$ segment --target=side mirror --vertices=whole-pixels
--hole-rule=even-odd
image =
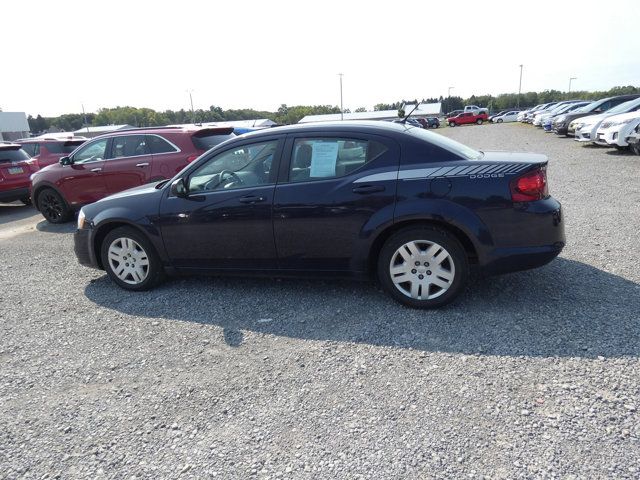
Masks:
[[[73,160],[68,156],[64,156],[60,158],[59,163],[64,166],[65,165],[71,165],[73,164]]]
[[[188,190],[186,186],[183,178],[179,178],[172,182],[170,189],[170,192],[173,196],[185,198],[188,194]]]

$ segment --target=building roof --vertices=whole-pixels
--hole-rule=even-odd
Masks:
[[[29,125],[27,119],[26,113],[22,112],[0,112],[0,132],[29,132],[30,130]]]
[[[385,110],[381,111],[343,113],[343,120],[376,120],[393,119],[398,118],[398,110]],[[431,104],[420,104],[419,108],[412,113],[412,117],[425,116],[433,116],[440,115],[441,111],[441,103],[435,103]],[[322,122],[333,121],[341,121],[342,118],[340,113],[335,114],[309,115],[302,118],[298,123]],[[415,105],[408,104],[404,106],[405,113],[409,114]]]
[[[96,134],[101,133],[108,133],[114,131],[125,129],[133,128],[131,125],[125,124],[123,125],[115,125],[97,126],[93,126],[83,127],[73,132],[75,134],[79,135],[88,133],[92,133]]]

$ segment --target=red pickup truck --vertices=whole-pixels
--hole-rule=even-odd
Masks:
[[[472,112],[464,112],[466,113],[461,113],[456,116],[448,118],[447,121],[449,126],[452,127],[465,124],[471,124],[475,123],[479,125],[488,120],[488,114],[483,112],[481,113],[475,114]]]

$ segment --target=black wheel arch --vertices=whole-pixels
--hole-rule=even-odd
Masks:
[[[46,182],[47,183],[42,183],[37,185],[32,191],[31,196],[32,202],[35,208],[39,211],[38,200],[39,195],[45,190],[48,189],[54,190],[62,199],[67,207],[68,208],[73,211],[77,210],[70,206],[65,197],[63,193],[54,184]]]
[[[101,249],[102,243],[109,232],[121,227],[128,227],[134,230],[145,238],[154,249],[159,258],[163,260],[163,252],[158,249],[156,244],[144,229],[138,225],[122,219],[115,219],[112,221],[104,222],[95,227],[92,239],[92,244],[93,250],[96,256],[96,260],[99,268],[104,270],[104,267],[101,256]]]

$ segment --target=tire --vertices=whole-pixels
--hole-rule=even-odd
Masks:
[[[377,269],[378,278],[385,291],[398,302],[413,308],[435,308],[440,307],[454,300],[463,289],[466,284],[469,274],[468,258],[460,242],[448,232],[434,227],[426,226],[422,227],[409,227],[394,234],[386,241],[379,254]],[[438,262],[439,274],[434,269],[434,262]],[[398,279],[408,278],[404,283]]]
[[[455,127],[456,125],[456,123],[454,122],[449,122],[449,126],[451,127]]]
[[[154,248],[150,242],[143,234],[131,227],[119,227],[109,232],[105,237],[100,248],[102,264],[109,277],[120,287],[127,290],[138,291],[149,290],[158,284],[164,277],[164,271],[160,260]]]
[[[498,123],[503,123],[503,119],[499,119],[495,122]]]
[[[477,119],[476,122],[479,126],[480,125],[483,123],[483,120],[481,119]]]
[[[631,145],[631,149],[636,155],[640,155],[640,143],[636,143]]]
[[[614,145],[615,149],[620,152],[625,152],[629,150],[629,146],[626,146]]]
[[[32,201],[30,197],[24,197],[20,199],[20,200],[23,204],[27,206],[32,205]]]
[[[66,202],[58,192],[50,188],[46,188],[39,193],[37,197],[37,201],[38,209],[49,223],[56,224],[61,224],[70,221],[73,215],[73,211],[68,206]]]

